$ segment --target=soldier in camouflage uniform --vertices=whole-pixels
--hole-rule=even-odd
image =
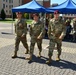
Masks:
[[[73,41],[75,41],[76,39],[76,18],[74,18],[73,21],[73,28],[74,32],[73,37]]]
[[[27,59],[31,61],[32,60],[32,56],[34,51],[34,49],[35,44],[36,42],[39,50],[39,54],[38,57],[40,58],[41,57],[42,45],[42,41],[44,33],[44,26],[39,19],[39,16],[36,12],[34,15],[33,13],[33,17],[34,21],[33,19],[31,26],[30,24],[30,34],[31,38],[30,51],[30,57],[28,58]]]
[[[27,32],[27,24],[23,18],[22,20],[22,13],[21,12],[17,12],[17,14],[16,12],[17,18],[14,25],[15,25],[15,32],[16,36],[15,41],[15,47],[14,56],[13,54],[12,58],[16,58],[17,56],[17,52],[19,48],[19,45],[20,41],[21,41],[23,45],[26,49],[26,54],[27,54],[29,50],[28,47],[26,36]]]
[[[48,32],[48,36],[50,41],[49,44],[49,53],[48,51],[49,60],[46,61],[46,64],[50,64],[51,63],[51,59],[53,54],[53,51],[55,47],[55,44],[57,44],[57,48],[58,54],[56,60],[57,61],[61,60],[60,59],[61,52],[62,40],[66,33],[66,27],[63,23],[63,21],[59,19],[59,11],[57,9],[54,13],[54,18],[53,19],[49,21]]]

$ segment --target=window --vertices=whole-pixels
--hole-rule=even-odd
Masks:
[[[6,7],[7,9],[8,5],[6,5]]]
[[[9,3],[13,3],[13,0],[9,0]]]
[[[10,10],[13,6],[14,5],[9,5]]]
[[[13,8],[13,5],[12,6]]]
[[[5,1],[8,2],[8,0]]]
[[[6,0],[2,0],[4,1]]]
[[[11,14],[11,10],[9,10],[10,15]]]
[[[5,8],[5,4],[3,4],[3,8]]]

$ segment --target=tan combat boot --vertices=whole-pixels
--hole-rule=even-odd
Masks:
[[[46,61],[46,64],[50,64],[51,62],[51,57],[49,55],[49,60]]]
[[[40,58],[41,56],[41,52],[39,50],[39,55],[36,57]]]
[[[57,54],[56,61],[60,61],[60,56],[59,57]]]
[[[32,55],[30,53],[30,57],[26,58],[27,60],[32,61]]]
[[[12,57],[12,58],[16,58],[17,56],[17,51],[15,51],[13,56]]]

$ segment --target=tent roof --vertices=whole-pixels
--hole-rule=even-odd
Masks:
[[[59,5],[55,7],[51,7],[47,9],[54,10],[59,10],[61,14],[62,13],[71,13],[69,14],[74,13],[76,13],[76,3],[75,3],[71,0],[66,0],[66,1]]]
[[[50,11],[42,6],[34,0],[32,0],[32,1],[26,4],[16,7],[12,8],[12,12],[20,12],[18,11],[23,12],[29,12],[33,13],[34,12],[39,12],[37,13],[42,12],[52,12],[54,11]]]

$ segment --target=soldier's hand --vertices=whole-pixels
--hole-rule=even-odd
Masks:
[[[41,36],[38,36],[37,39],[41,39]]]
[[[24,38],[26,36],[23,35],[20,37]]]
[[[64,37],[60,36],[59,39],[62,40],[63,38]]]

